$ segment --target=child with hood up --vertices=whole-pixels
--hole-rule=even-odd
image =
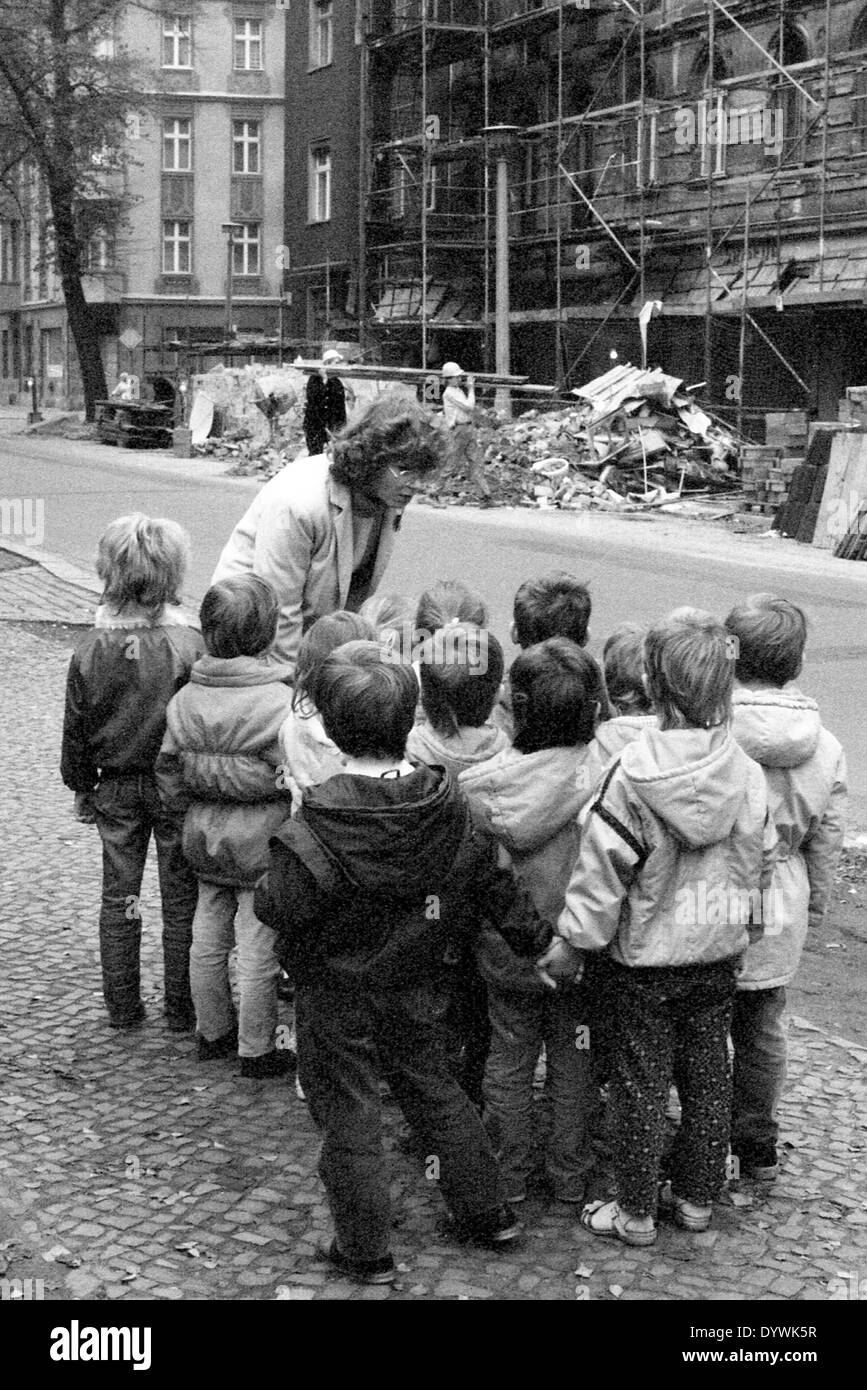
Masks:
[[[808,930],[819,928],[829,903],[835,868],[843,841],[847,767],[840,743],[822,725],[817,705],[792,684],[801,670],[806,634],[806,615],[794,604],[770,594],[756,594],[729,612],[725,626],[736,644],[732,731],[740,746],[764,769],[770,806],[781,842],[771,890],[764,898],[765,935],[749,947],[737,986],[732,1023],[734,1049],[732,1151],[738,1162],[737,1176],[773,1180],[778,1172],[776,1109],[786,1077],[786,986],[795,975]]]

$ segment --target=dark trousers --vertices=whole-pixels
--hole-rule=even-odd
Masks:
[[[729,1139],[731,1080],[727,1044],[735,987],[734,958],[713,964],[654,968],[631,968],[614,965],[609,977],[609,999],[615,1011],[611,1093],[614,1145],[614,1167],[620,1206],[632,1216],[655,1215],[660,1167],[666,1136],[666,1105],[671,1081],[676,1079],[683,1118],[671,1157],[670,1173],[673,1193],[702,1206],[711,1203],[723,1186]]]
[[[163,811],[153,775],[135,775],[102,781],[95,794],[94,807],[103,849],[102,902],[99,921],[100,948],[105,1002],[112,1022],[122,1024],[135,1018],[140,1006],[140,963],[141,917],[139,898],[151,834],[155,839],[162,906],[165,997],[166,1015],[179,1021],[194,1018],[189,979],[189,953],[199,885],[181,851],[181,825]]]
[[[732,1148],[743,1160],[763,1156],[775,1147],[778,1138],[777,1107],[786,1080],[787,1044],[785,1017],[786,987],[778,986],[770,989],[740,990],[736,993],[731,1030],[734,1049],[732,1127]]]
[[[481,1119],[448,1067],[447,994],[430,987],[378,993],[321,984],[297,986],[296,999],[298,1073],[312,1116],[323,1136],[319,1172],[326,1190],[341,1252],[353,1260],[376,1260],[388,1252],[391,1222],[388,1166],[384,1156],[379,1078],[381,1073],[424,1150],[426,1179],[438,1182],[449,1209],[460,1222],[473,1223],[500,1206],[501,1194],[497,1163]]]

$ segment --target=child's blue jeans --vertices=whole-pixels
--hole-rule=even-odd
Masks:
[[[103,850],[103,875],[99,933],[104,995],[111,1022],[120,1026],[135,1021],[140,1009],[141,886],[151,834],[156,844],[158,875],[162,901],[165,1011],[171,1021],[192,1024],[193,1012],[189,981],[189,953],[198,884],[182,853],[180,823],[164,812],[153,776],[147,773],[103,779],[94,795],[93,804]]]
[[[581,1202],[592,1161],[591,1136],[600,1104],[591,1058],[592,1036],[584,992],[572,985],[554,992],[540,985],[540,993],[502,991],[489,984],[489,1010],[492,1028],[492,1041],[485,1075],[484,1092],[488,1113],[498,1133],[500,1166],[508,1200],[522,1200],[533,1165],[534,1137],[534,1072],[544,1044],[546,1063],[545,1099],[550,1105],[550,1128],[546,1145],[545,1168],[554,1196],[561,1201]]]
[[[744,1160],[775,1146],[778,1135],[776,1110],[786,1077],[787,1043],[785,1020],[786,990],[781,986],[776,988],[738,991],[735,996],[731,1033],[734,1048],[732,1126],[732,1151]]]
[[[296,996],[298,1075],[312,1116],[323,1137],[319,1173],[327,1193],[340,1251],[351,1260],[375,1260],[387,1255],[391,1235],[390,1172],[384,1151],[379,1080],[381,1073],[424,1149],[426,1179],[438,1182],[452,1215],[469,1226],[496,1211],[502,1200],[497,1163],[479,1114],[449,1070],[449,1039],[445,1023],[448,997],[434,986],[381,992],[323,982],[298,986]]]
[[[274,1050],[278,1008],[277,987],[280,969],[276,954],[276,933],[256,917],[253,908],[254,890],[201,881],[193,928],[193,939],[190,954],[191,987],[195,1006],[198,1031],[207,1041],[214,1041],[232,1031],[235,1021],[229,983],[228,962],[231,949],[237,944],[237,977],[239,997],[238,1026],[238,1052],[240,1057],[258,1057]]]

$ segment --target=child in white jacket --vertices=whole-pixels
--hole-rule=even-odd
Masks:
[[[299,809],[304,791],[343,771],[344,758],[325,731],[315,704],[315,681],[318,668],[331,652],[348,641],[375,638],[373,625],[359,614],[341,609],[314,621],[302,640],[295,670],[295,681],[290,710],[279,732],[279,745],[282,758],[281,776],[285,787],[291,793],[293,815]]]
[[[581,1222],[591,1233],[642,1246],[653,1244],[669,1085],[676,1078],[683,1116],[671,1159],[673,1219],[686,1230],[703,1231],[710,1224],[713,1200],[724,1183],[729,1136],[730,1082],[727,1043],[739,960],[747,945],[757,896],[770,882],[776,841],[762,771],[739,747],[729,731],[733,670],[725,627],[707,613],[683,608],[649,630],[644,649],[646,680],[661,726],[628,745],[610,767],[581,817],[581,845],[554,942],[538,964],[544,978],[575,978],[585,950],[609,952],[608,996],[616,1013],[609,1103],[614,1115],[614,1166],[618,1199],[588,1204]]]
[[[643,646],[647,629],[635,623],[624,623],[614,630],[606,640],[603,649],[603,671],[611,715],[597,726],[594,747],[604,765],[646,731],[659,726],[644,684]]]
[[[737,987],[732,1024],[734,1051],[732,1146],[737,1176],[773,1180],[778,1172],[776,1110],[786,1076],[786,986],[795,975],[808,930],[819,926],[828,907],[836,864],[843,841],[846,791],[846,763],[840,743],[823,727],[817,705],[792,684],[800,672],[806,638],[806,615],[794,604],[770,594],[756,594],[730,612],[725,624],[736,643],[736,686],[733,698],[733,734],[743,749],[764,768],[770,807],[781,842],[771,890],[765,900],[764,936],[749,947]]]

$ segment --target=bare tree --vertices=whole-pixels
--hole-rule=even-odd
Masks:
[[[107,393],[98,335],[82,284],[89,239],[94,229],[94,209],[103,221],[120,217],[125,122],[131,105],[135,105],[133,60],[127,52],[115,48],[112,40],[115,20],[125,7],[121,0],[0,0],[0,183],[15,196],[20,194],[28,169],[39,171],[46,192],[53,237],[53,251],[81,373],[87,419],[94,419],[94,402]]]

